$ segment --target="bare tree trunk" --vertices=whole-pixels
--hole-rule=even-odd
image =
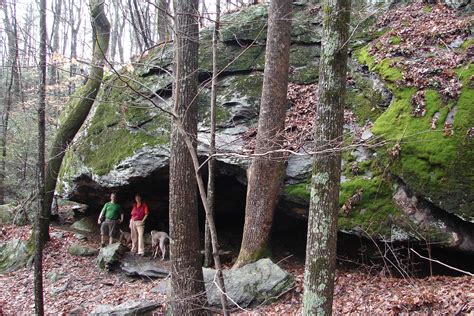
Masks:
[[[198,208],[196,190],[196,179],[191,155],[186,145],[184,132],[193,142],[193,150],[196,151],[197,141],[197,93],[198,43],[199,43],[197,18],[198,0],[174,0],[176,33],[175,50],[175,81],[173,89],[174,105],[174,112],[177,120],[185,131],[180,131],[176,123],[173,125],[171,137],[170,170],[170,235],[172,306],[173,315],[205,314],[203,308],[206,300],[199,248]]]
[[[142,40],[141,29],[139,26],[137,19],[138,17],[136,16],[137,14],[134,9],[134,6],[132,6],[132,1],[133,1],[135,5],[135,0],[128,0],[129,14],[130,12],[131,21],[134,32],[134,38],[136,41],[138,45],[140,52],[144,51],[143,50],[143,45]]]
[[[137,35],[142,37],[141,38],[143,39],[144,47],[146,49],[150,47],[150,41],[148,37],[147,36],[147,32],[145,26],[143,22],[143,16],[141,11],[139,7],[138,8],[137,0],[132,0],[134,8],[137,25],[139,32]]]
[[[111,33],[109,55],[109,61],[113,63],[115,62],[116,49],[117,45],[118,37],[118,31],[119,23],[123,18],[124,17],[119,15],[119,7],[117,4],[117,0],[113,0],[112,2],[113,12],[113,20],[111,24]]]
[[[74,77],[78,72],[78,68],[76,64],[77,54],[77,40],[80,27],[82,19],[81,18],[82,2],[80,2],[78,7],[75,6],[74,0],[70,0],[70,8],[72,9],[70,13],[70,27],[71,31],[70,56],[71,60],[73,60],[70,65],[70,77]],[[69,88],[69,95],[75,90],[75,83],[70,81]],[[75,11],[79,13],[76,18]]]
[[[8,6],[7,1],[3,1],[4,21],[5,31],[7,35],[8,41],[8,59],[9,67],[11,70],[11,74],[13,77],[13,90],[15,95],[18,95],[20,91],[20,81],[18,59],[18,44],[16,28],[16,15],[14,10],[12,14],[12,18],[11,19]]]
[[[73,139],[85,120],[93,104],[101,85],[104,71],[103,68],[106,58],[109,41],[110,29],[110,25],[104,11],[104,2],[101,0],[90,0],[89,4],[90,8],[93,32],[93,56],[88,81],[70,97],[68,104],[68,115],[57,131],[49,155],[50,159],[47,167],[45,188],[46,192],[45,205],[45,216],[47,218],[46,229],[49,225],[49,218],[51,210],[51,206],[58,175],[65,152],[69,144]],[[47,234],[41,238],[45,242],[48,238]]]
[[[47,51],[46,6],[46,0],[40,0],[40,54],[39,58],[40,66],[40,81],[38,91],[39,98],[38,115],[38,159],[37,164],[38,174],[37,178],[38,184],[38,189],[37,206],[34,237],[35,243],[34,268],[35,300],[35,313],[40,316],[44,315],[43,288],[43,269],[42,265],[43,255],[43,245],[41,237],[45,235],[47,227],[45,224],[46,220],[45,213],[45,153],[45,119],[46,97],[46,57]]]
[[[12,104],[12,99],[14,78],[11,74],[8,87],[6,91],[6,101],[4,105],[2,116],[2,124],[1,147],[1,151],[0,174],[0,204],[5,204],[5,180],[6,170],[7,148],[7,141],[9,122],[10,115]]]
[[[255,152],[260,154],[279,149],[283,146],[283,139],[285,116],[287,105],[287,96],[289,57],[291,22],[292,2],[284,0],[275,0],[270,3],[266,55],[262,96],[258,125],[257,140]],[[239,267],[259,259],[267,255],[269,237],[273,220],[274,211],[282,185],[285,169],[285,163],[283,154],[272,153],[266,156],[255,158],[250,168],[248,184],[244,229],[241,249],[235,267]]]
[[[157,8],[156,10],[157,22],[157,29],[158,37],[159,41],[166,41],[169,39],[170,35],[170,20],[168,16],[169,8],[170,5],[169,0],[156,0],[156,4]]]
[[[58,52],[59,46],[59,32],[61,20],[62,4],[63,0],[56,0],[52,6],[52,11],[54,16],[52,30],[50,46],[51,55]],[[54,84],[58,82],[58,71],[57,67],[56,62],[52,61],[48,68],[49,76],[49,83]]]
[[[122,42],[122,36],[125,25],[125,19],[123,18],[121,19],[119,19],[118,30],[117,43],[117,47],[120,60],[120,63],[124,64],[124,56]]]
[[[336,257],[337,227],[341,166],[341,154],[340,149],[343,139],[343,118],[346,88],[347,50],[349,34],[350,8],[350,0],[324,0],[323,5],[323,25],[322,52],[320,61],[319,82],[319,99],[314,131],[315,147],[319,150],[335,149],[334,151],[317,154],[314,157],[311,185],[311,193],[309,213],[305,271],[303,310],[303,315],[332,315],[332,310]]]
[[[18,61],[18,46],[16,13],[16,9],[12,9],[12,19],[10,20],[9,8],[6,2],[3,2],[4,20],[5,31],[6,31],[8,42],[8,56],[7,71],[5,71],[7,80],[6,99],[3,107],[2,116],[2,131],[0,143],[1,143],[0,179],[0,204],[5,204],[5,181],[6,169],[7,147],[8,130],[9,126],[10,115],[15,96],[20,95],[20,75]],[[11,74],[8,76],[8,71]]]
[[[215,144],[216,122],[216,109],[217,87],[217,77],[218,73],[217,62],[217,46],[219,34],[220,14],[220,0],[216,0],[216,13],[212,43],[213,73],[211,85],[211,115],[210,138],[210,142],[209,155],[212,156],[216,151]],[[214,158],[210,158],[208,165],[208,174],[207,199],[211,216],[214,216],[215,194],[215,178],[216,162]],[[205,226],[204,266],[209,267],[212,263],[212,248],[210,231],[208,222],[206,219]]]

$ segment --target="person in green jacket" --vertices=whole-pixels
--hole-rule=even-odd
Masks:
[[[103,207],[98,219],[98,224],[101,225],[101,245],[103,248],[106,244],[107,236],[109,236],[109,244],[113,244],[113,238],[116,234],[116,225],[123,222],[124,215],[121,206],[117,202],[117,198],[115,193],[111,193],[110,198],[110,202],[107,202]]]

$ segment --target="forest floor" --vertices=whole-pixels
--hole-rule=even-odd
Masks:
[[[474,278],[466,276],[460,277],[437,276],[419,279],[415,278],[394,278],[368,274],[358,270],[349,271],[345,270],[337,273],[335,288],[334,314],[394,314],[412,312],[431,314],[474,314]],[[78,241],[70,230],[52,226],[51,233],[61,232],[53,235],[52,240],[48,243],[44,252],[44,287],[45,309],[48,314],[64,314],[76,307],[82,306],[88,313],[101,304],[117,305],[129,301],[144,301],[163,302],[162,307],[156,310],[155,315],[161,315],[166,305],[166,297],[151,290],[163,281],[159,279],[140,279],[127,277],[120,273],[107,272],[98,268],[95,257],[78,257],[68,254],[68,247]],[[33,289],[33,268],[24,268],[17,271],[0,275],[0,315],[32,314],[34,310]],[[279,263],[281,267],[293,275],[295,279],[295,285],[271,305],[259,306],[235,312],[244,315],[283,315],[300,314],[302,303],[304,262],[300,259],[292,257]],[[4,241],[15,238],[27,239],[30,233],[31,227],[3,226],[0,240]],[[80,243],[94,247],[98,247],[98,239],[90,238]],[[52,274],[61,275],[60,279],[53,283],[50,278]],[[57,235],[62,235],[61,239],[53,236]]]

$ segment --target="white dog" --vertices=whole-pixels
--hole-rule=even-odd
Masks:
[[[166,252],[166,246],[165,241],[168,240],[169,242],[170,238],[169,235],[165,232],[153,230],[151,233],[152,239],[152,243],[153,257],[156,258],[158,254],[158,250],[161,250],[162,255],[161,260],[164,260]]]

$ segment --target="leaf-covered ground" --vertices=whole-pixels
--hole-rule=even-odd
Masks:
[[[474,277],[449,277],[441,276],[422,279],[412,279],[390,278],[365,274],[357,271],[340,271],[337,276],[335,292],[334,314],[397,314],[401,312],[416,312],[442,314],[467,314],[474,313]],[[45,301],[47,314],[63,314],[78,306],[82,306],[85,310],[90,312],[99,304],[118,304],[128,301],[153,301],[166,302],[166,297],[151,291],[161,280],[134,279],[126,277],[119,273],[109,273],[101,270],[96,266],[95,257],[75,257],[70,255],[67,250],[70,245],[78,242],[73,232],[59,228],[51,228],[53,237],[45,249],[44,268]],[[25,268],[11,273],[0,275],[0,315],[13,315],[21,313],[34,313],[33,290],[33,268]],[[255,307],[248,310],[235,311],[238,314],[256,315],[269,314],[300,314],[303,290],[303,263],[301,259],[289,259],[279,264],[293,275],[296,281],[294,287],[270,305]],[[1,242],[14,238],[27,239],[30,232],[30,227],[4,226],[0,235]],[[97,247],[98,241],[92,238],[82,243]],[[63,276],[52,283],[52,273]],[[54,294],[55,289],[63,288],[67,284],[64,291]],[[62,232],[62,238],[54,237],[56,232]],[[155,314],[159,315],[163,313],[163,309],[158,309]]]

